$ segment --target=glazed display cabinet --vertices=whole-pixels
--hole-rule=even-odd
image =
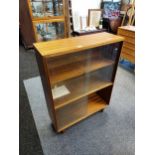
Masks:
[[[82,120],[99,111],[103,111],[109,104],[117,68],[118,62],[123,41],[123,37],[118,36],[107,33],[101,33],[99,34],[95,34],[84,36],[77,37],[73,38],[69,38],[61,40],[38,43],[34,44],[36,55],[41,77],[48,109],[49,113],[51,117],[53,126],[56,132],[63,132],[64,130]]]
[[[68,20],[67,16],[68,12],[67,11],[68,1],[66,0],[26,0],[28,1],[21,0],[20,3],[20,27],[23,43],[26,48],[33,47],[33,43],[36,42],[46,41],[51,40],[55,40],[64,38],[68,37]]]

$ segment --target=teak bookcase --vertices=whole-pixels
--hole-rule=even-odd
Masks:
[[[39,43],[35,43],[34,47],[36,51],[36,55],[39,68],[44,91],[49,113],[51,117],[54,129],[58,132],[63,132],[67,128],[95,113],[101,111],[109,105],[112,90],[119,58],[122,45],[124,38],[122,37],[111,34],[105,32],[103,33],[90,35],[77,37],[45,42]]]

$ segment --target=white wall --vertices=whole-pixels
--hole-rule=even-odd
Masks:
[[[73,18],[74,26],[74,30],[79,30],[81,26],[80,25],[80,16],[83,17],[89,16],[88,15],[88,9],[100,9],[100,4],[102,0],[73,0],[71,1],[72,3],[72,10]],[[115,1],[122,1],[120,0],[112,0]],[[107,1],[113,1],[111,0],[104,0]]]
[[[99,9],[100,8],[100,4],[102,0],[72,0],[72,7],[73,11],[77,11],[78,12],[80,16],[87,16],[88,12],[88,9]],[[120,1],[122,0],[113,0],[115,2]],[[111,0],[103,0],[106,1],[113,1]]]
[[[78,12],[79,14],[79,16],[87,16],[88,12],[88,9],[97,9],[95,8],[99,9],[100,8],[100,4],[101,0],[72,0],[72,6],[73,12]]]
[[[88,15],[88,9],[98,9],[100,8],[100,4],[101,0],[72,0],[72,8],[73,18],[74,26],[74,30],[79,30],[80,28],[80,16],[83,17],[89,16]]]

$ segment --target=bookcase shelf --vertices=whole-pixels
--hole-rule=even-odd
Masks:
[[[112,85],[112,81],[111,83],[109,79],[109,81],[103,78],[102,76],[104,73],[103,71],[103,74],[98,74],[101,72],[99,71],[89,74],[85,74],[87,75],[80,76],[71,80],[65,81],[59,85],[65,85],[68,89],[70,92],[70,94],[57,99],[55,101],[54,106],[55,104],[55,109],[61,108],[66,105],[71,104],[72,102],[77,100],[81,98],[97,91]],[[113,75],[109,75],[107,76],[111,76]]]
[[[102,33],[98,34],[95,34],[84,36],[59,40],[55,41],[51,41],[44,43],[35,43],[34,45],[36,53],[36,56],[43,86],[47,105],[49,114],[51,118],[55,131],[61,132],[71,126],[95,113],[102,110],[108,106],[110,101],[113,86],[120,54],[121,49],[124,38],[122,37],[106,33]]]
[[[60,82],[66,80],[82,75],[86,73],[88,73],[104,67],[110,66],[110,65],[114,64],[114,61],[106,59],[103,60],[103,58],[96,58],[92,60],[89,60],[89,62],[84,61],[86,60],[81,61],[73,62],[72,63],[61,66],[55,68],[50,70],[50,80],[52,85]],[[86,68],[87,66],[87,70]],[[88,63],[90,64],[87,64]]]
[[[100,96],[95,93],[94,93],[90,95],[89,95],[87,99],[87,100],[84,101],[87,102],[88,105],[87,110],[83,115],[82,114],[80,118],[79,116],[79,118],[72,121],[66,125],[65,125],[64,121],[65,122],[64,120],[60,120],[60,126],[61,126],[63,127],[59,129],[58,132],[60,132],[73,125],[86,118],[92,115],[97,112],[102,110],[106,108],[108,105]],[[83,101],[78,101],[81,102]],[[62,116],[61,118],[63,118]]]

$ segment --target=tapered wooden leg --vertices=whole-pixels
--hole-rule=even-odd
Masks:
[[[54,132],[58,133],[56,130],[52,122],[51,126]],[[62,132],[58,132],[61,134],[62,134],[66,131],[64,130],[60,131]]]
[[[102,112],[105,110],[103,109],[101,110],[99,111]]]
[[[56,132],[56,130],[52,122],[51,126],[54,132]]]
[[[64,134],[65,130],[64,130],[59,133]]]

